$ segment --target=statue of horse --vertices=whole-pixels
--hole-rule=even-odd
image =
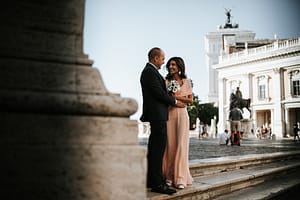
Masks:
[[[234,107],[234,105],[237,105],[239,109],[243,112],[243,108],[245,108],[250,112],[250,116],[251,116],[251,112],[250,107],[251,100],[250,98],[246,99],[239,98],[233,93],[231,93],[230,100],[230,109],[231,111]]]

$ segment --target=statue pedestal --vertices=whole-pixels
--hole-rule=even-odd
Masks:
[[[241,121],[241,129],[243,132],[243,138],[255,138],[254,132],[252,133],[251,131],[253,127],[253,119],[244,119],[242,120]]]

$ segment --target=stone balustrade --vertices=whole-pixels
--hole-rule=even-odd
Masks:
[[[262,46],[260,47],[248,49],[230,54],[226,54],[219,57],[220,63],[225,64],[233,64],[236,62],[247,59],[248,61],[259,59],[263,57],[266,57],[266,55],[272,56],[276,55],[276,52],[281,52],[282,50],[286,52],[287,53],[295,51],[294,47],[300,48],[300,38],[295,38],[293,39],[292,39],[281,41],[278,40],[271,44]]]

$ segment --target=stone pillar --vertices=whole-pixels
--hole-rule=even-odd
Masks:
[[[291,134],[290,134],[292,130],[291,130],[290,126],[291,127],[290,119],[290,115],[289,114],[290,108],[287,108],[286,106],[285,111],[285,124],[286,122],[285,127],[286,127],[285,131],[285,135],[282,136],[286,137],[290,137]]]
[[[226,125],[227,119],[226,114],[227,114],[225,105],[226,93],[227,95],[226,88],[226,79],[221,77],[219,77],[218,82],[219,86],[219,90],[218,94],[219,98],[219,103],[218,105],[219,109],[218,113],[219,115],[218,128],[218,132],[221,133],[223,132],[226,127],[227,129]]]
[[[146,150],[137,144],[138,125],[136,121],[129,120],[129,116],[135,113],[137,109],[137,104],[135,100],[111,93],[106,89],[99,71],[92,67],[93,63],[83,51],[83,32],[85,0],[70,0],[62,1],[44,0],[40,1],[34,0],[21,1],[17,0],[12,0],[2,3],[0,41],[0,118],[1,122],[0,131],[0,145],[1,197],[8,199],[70,199],[75,200],[90,199],[146,199]]]
[[[217,138],[216,125],[216,116],[213,116],[215,117],[211,119],[211,124],[209,133],[212,139],[213,138]]]
[[[274,101],[274,112],[272,112],[272,128],[272,133],[275,134],[277,139],[281,139],[283,136],[283,125],[284,121],[282,114],[281,96],[282,87],[281,74],[281,70],[280,68],[276,68],[272,70],[274,74],[273,78],[274,90],[273,88],[274,95],[273,93],[274,98],[273,103]]]
[[[254,133],[256,136],[256,131],[258,127],[257,124],[257,111],[254,109],[252,109],[252,117],[253,125]]]

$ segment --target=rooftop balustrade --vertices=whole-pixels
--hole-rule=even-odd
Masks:
[[[299,47],[300,50],[300,38],[293,38],[295,39],[282,40],[282,41],[278,40],[271,44],[270,44],[255,48],[247,48],[241,51],[232,53],[230,54],[226,54],[219,56],[219,63],[223,65],[224,64],[233,64],[236,62],[242,61],[249,60],[249,61],[264,57],[273,56],[277,52],[279,53],[283,51],[286,53],[296,50],[295,49],[291,47]]]

